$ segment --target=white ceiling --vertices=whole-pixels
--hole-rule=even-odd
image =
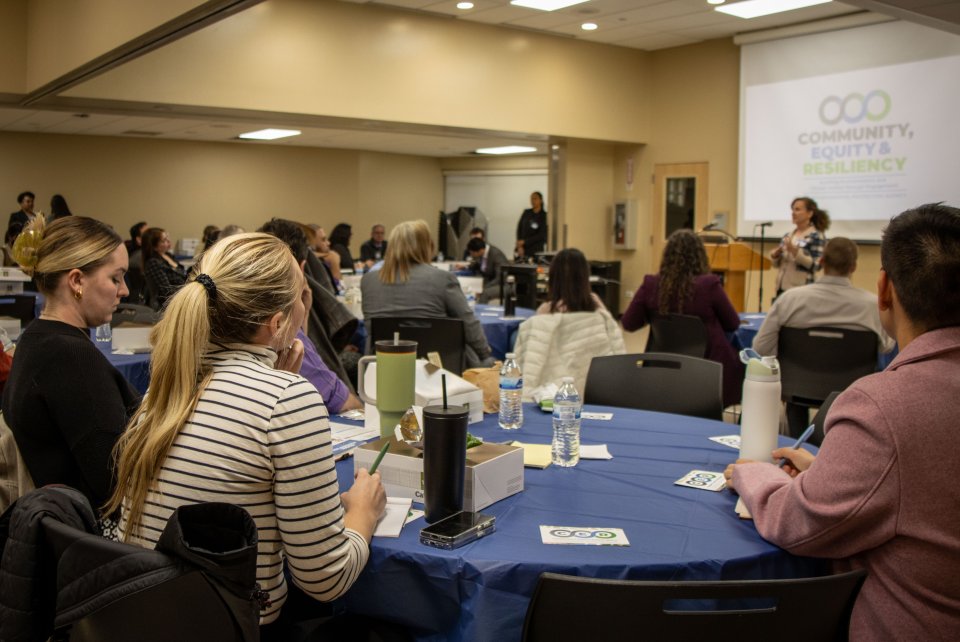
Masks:
[[[398,123],[375,123],[293,115],[210,113],[166,106],[157,114],[153,105],[65,106],[61,103],[56,110],[0,106],[0,130],[20,132],[111,136],[352,149],[435,157],[470,156],[477,147],[524,144],[537,147],[537,154],[545,154],[549,143],[547,137],[456,129],[408,127]],[[849,0],[849,4],[835,2],[747,21],[720,13],[704,0],[591,0],[559,11],[547,12],[512,6],[508,0],[473,0],[475,8],[464,12],[455,8],[458,0],[340,0],[357,4],[380,5],[517,29],[534,30],[556,36],[650,51],[756,31],[805,23],[861,11],[865,8],[887,10],[874,0]],[[302,136],[267,143],[235,140],[238,133],[275,125],[302,130]],[[886,0],[891,5],[943,4],[942,0]],[[592,32],[581,31],[580,25],[587,20],[597,23],[600,29]]]

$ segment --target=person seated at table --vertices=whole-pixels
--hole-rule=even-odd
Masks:
[[[797,197],[791,203],[792,220],[795,225],[794,230],[784,235],[779,245],[771,251],[770,256],[773,266],[778,269],[776,297],[791,288],[812,283],[820,264],[819,260],[825,243],[825,233],[830,224],[830,218],[826,211],[819,208],[815,200],[808,197]]]
[[[360,261],[364,262],[364,267],[368,270],[376,264],[383,260],[386,251],[387,243],[384,239],[385,235],[385,227],[381,224],[375,224],[371,229],[371,238],[362,244],[360,248]]]
[[[484,228],[478,227],[474,227],[469,231],[468,242],[474,238],[478,238],[483,241],[486,241],[486,234]],[[471,257],[469,247],[465,247],[462,259],[467,262],[471,262]]]
[[[722,286],[719,277],[711,273],[703,242],[692,230],[681,229],[671,233],[664,248],[658,275],[645,275],[644,280],[621,319],[622,327],[629,332],[636,331],[651,322],[655,316],[677,313],[699,317],[707,327],[707,359],[720,363],[723,367],[723,403],[726,407],[740,402],[744,375],[743,365],[725,333],[736,331],[740,324],[740,319]]]
[[[402,222],[391,230],[383,266],[380,270],[369,272],[361,279],[362,308],[364,319],[389,317],[451,318],[463,320],[467,368],[493,365],[491,350],[478,319],[468,305],[457,278],[452,272],[441,270],[431,265],[433,246],[429,228],[424,220]]]
[[[334,414],[362,407],[362,403],[353,393],[347,383],[339,378],[324,362],[312,340],[307,335],[308,317],[314,299],[308,287],[305,305],[307,312],[301,327],[297,332],[297,337],[304,345],[304,357],[299,374],[313,384],[323,399],[329,411]],[[308,239],[304,232],[305,226],[294,222],[275,218],[264,224],[258,231],[277,237],[288,246],[301,269],[305,279],[310,281],[305,271],[309,252]]]
[[[571,312],[592,312],[600,309],[609,315],[601,299],[592,291],[589,280],[590,268],[583,253],[574,247],[557,252],[550,265],[548,279],[549,300],[537,307],[536,314],[547,314]]]
[[[111,452],[115,442],[140,403],[140,396],[90,340],[89,329],[109,322],[121,298],[128,292],[123,278],[129,264],[122,238],[104,223],[85,217],[71,216],[46,225],[42,216],[34,218],[16,245],[13,253],[26,273],[31,274],[46,301],[42,313],[22,331],[2,400],[3,418],[11,430],[34,485],[65,484],[82,492],[94,506],[102,506],[112,493]]]
[[[483,284],[484,288],[479,297],[479,303],[487,303],[492,299],[500,297],[500,268],[508,263],[506,256],[499,248],[487,243],[481,238],[474,237],[467,243],[467,251],[471,260],[470,269],[483,278]]]
[[[878,292],[881,323],[901,348],[899,354],[885,371],[860,378],[838,397],[826,415],[824,439],[817,457],[804,450],[776,449],[771,456],[791,462],[783,470],[772,464],[740,460],[725,471],[729,485],[741,495],[762,538],[797,555],[830,558],[838,571],[862,568],[869,572],[853,608],[849,639],[876,640],[954,640],[960,628],[960,489],[952,466],[943,456],[955,449],[957,427],[960,423],[960,269],[960,209],[930,203],[893,217],[883,234]]]
[[[298,373],[304,350],[296,335],[304,320],[307,285],[299,265],[284,242],[268,234],[252,233],[221,239],[199,259],[197,275],[173,296],[153,333],[154,347],[149,394],[117,447],[117,486],[107,510],[121,510],[120,530],[125,542],[153,548],[173,510],[182,505],[208,501],[228,501],[247,509],[254,518],[259,533],[257,580],[272,602],[260,612],[261,625],[276,621],[291,593],[305,593],[314,600],[331,601],[347,592],[368,560],[371,536],[386,501],[379,475],[360,470],[349,492],[339,495],[327,410],[315,388]],[[286,619],[304,614],[285,613]]]
[[[171,243],[169,237],[164,229],[155,227],[147,230],[142,237],[142,250],[143,271],[146,287],[146,297],[148,305],[157,310],[161,309],[169,297],[185,284],[187,276],[186,269],[178,263],[170,252]]]
[[[349,249],[350,241],[352,237],[352,227],[347,223],[339,223],[333,229],[329,237],[330,248],[340,257],[340,266],[341,270],[355,270],[357,266]]]
[[[856,244],[848,238],[836,237],[827,242],[821,258],[824,275],[814,283],[788,290],[775,301],[753,341],[752,348],[762,355],[776,356],[780,327],[805,328],[824,326],[868,330],[877,334],[879,352],[886,353],[893,349],[895,342],[884,330],[880,322],[876,295],[853,286],[850,279],[857,266],[858,252]]]
[[[619,326],[599,299],[591,290],[589,280],[589,266],[582,252],[573,247],[557,252],[550,265],[549,280],[549,300],[538,307],[536,315],[520,324],[514,350],[518,355],[524,375],[524,387],[525,391],[559,380],[562,376],[573,376],[578,390],[583,391],[590,362],[593,357],[626,353],[623,338]]]
[[[221,232],[220,228],[212,224],[204,227],[201,240],[203,245],[200,251],[206,251],[219,239]]]

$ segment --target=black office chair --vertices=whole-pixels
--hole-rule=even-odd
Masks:
[[[676,314],[658,315],[651,321],[650,337],[646,349],[649,352],[669,353],[686,355],[691,357],[704,358],[707,353],[708,336],[706,326],[700,318],[692,315]]]
[[[535,310],[537,306],[537,281],[538,277],[537,266],[530,265],[510,264],[501,266],[500,271],[500,295],[501,305],[505,304],[506,290],[506,278],[511,275],[515,277],[515,286],[516,306]]]
[[[22,330],[35,318],[36,298],[34,295],[21,294],[9,294],[0,296],[0,317],[10,317],[20,320]]]
[[[657,411],[720,420],[723,412],[722,393],[722,364],[681,354],[647,353],[594,357],[590,363],[584,391],[584,403]]]
[[[808,442],[815,446],[820,447],[825,436],[824,429],[825,420],[830,408],[836,399],[841,393],[841,391],[834,391],[829,394],[820,407],[813,420],[814,431]]]
[[[832,391],[843,391],[852,383],[861,377],[875,372],[877,367],[878,337],[873,331],[853,330],[831,327],[816,327],[803,329],[784,327],[779,332],[777,356],[781,367],[781,395],[787,406],[787,419],[791,434],[797,437],[808,424],[809,408],[820,407]]]
[[[779,580],[703,581],[689,582],[606,580],[542,573],[526,613],[522,639],[526,642],[579,642],[583,640],[632,641],[646,638],[685,641],[698,639],[743,641],[775,639],[779,642],[809,642],[813,640],[847,640],[852,608],[866,576],[866,571],[858,570],[847,573],[821,577]],[[676,604],[681,600],[712,600],[707,610],[697,603]],[[720,611],[724,603],[734,608]]]
[[[113,315],[111,321],[111,326],[115,326],[125,323],[148,325],[154,325],[159,321],[160,317],[159,312],[147,306],[128,303],[120,303]]]
[[[463,374],[465,358],[465,339],[463,321],[459,319],[407,318],[374,318],[366,320],[371,338],[371,350],[376,340],[392,340],[397,331],[401,339],[417,341],[417,358],[426,358],[429,352],[438,352],[444,368],[457,375]]]

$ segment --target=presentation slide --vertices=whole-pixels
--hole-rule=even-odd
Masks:
[[[878,240],[889,217],[922,203],[941,201],[960,205],[960,124],[958,120],[960,97],[960,54],[807,76],[743,86],[741,181],[739,236],[758,237],[757,223],[773,221],[765,236],[776,238],[792,229],[789,201],[796,196],[811,196],[829,213],[833,222],[827,236],[846,236],[860,240]]]

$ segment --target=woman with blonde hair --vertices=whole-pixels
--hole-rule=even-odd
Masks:
[[[261,613],[261,624],[275,622],[290,593],[328,602],[348,591],[367,561],[371,536],[386,500],[379,476],[360,470],[349,493],[339,494],[326,407],[316,389],[298,373],[304,350],[296,334],[304,319],[307,283],[287,245],[267,233],[233,235],[216,243],[199,259],[196,276],[173,296],[150,338],[154,347],[150,388],[139,413],[117,445],[117,487],[106,509],[122,509],[120,531],[127,542],[153,547],[170,515],[179,505],[220,500],[244,507],[254,518],[259,532],[257,580],[272,602]],[[292,582],[285,580],[284,559]]]
[[[446,318],[462,319],[464,324],[466,367],[492,366],[491,350],[478,319],[468,305],[457,278],[453,273],[435,268],[431,264],[433,245],[428,226],[424,220],[402,222],[390,231],[383,268],[368,273],[361,279],[362,307],[364,318],[395,317]]]
[[[649,323],[655,316],[676,313],[700,317],[707,329],[707,358],[723,365],[723,406],[739,403],[742,391],[743,367],[725,332],[734,332],[739,326],[739,317],[722,286],[719,277],[711,273],[705,249],[701,239],[690,229],[680,229],[670,234],[663,252],[659,274],[646,276],[620,321],[625,331],[635,331]]]
[[[123,279],[128,267],[127,251],[120,236],[102,222],[73,215],[47,225],[42,217],[36,217],[18,238],[11,253],[27,273],[32,276],[45,299],[43,313],[23,330],[2,399],[3,417],[13,434],[34,485],[64,484],[80,490],[95,507],[103,504],[112,493],[111,450],[141,400],[139,395],[90,340],[89,328],[109,323],[122,297],[129,293]]]

